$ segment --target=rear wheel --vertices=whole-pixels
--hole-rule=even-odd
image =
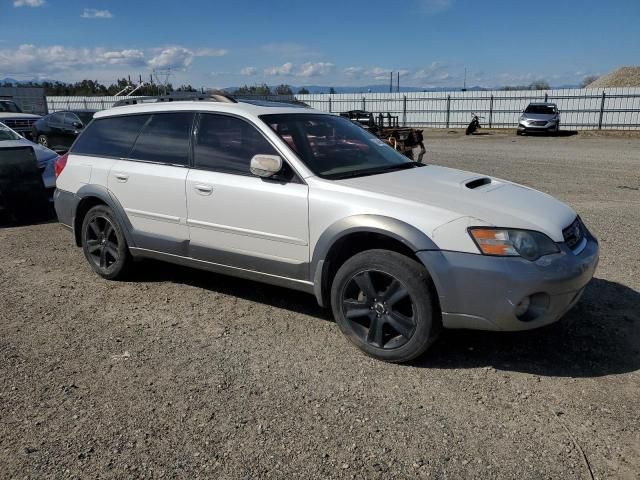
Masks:
[[[111,209],[104,205],[99,205],[90,209],[83,220],[81,236],[84,254],[93,270],[99,275],[107,279],[115,279],[122,278],[126,273],[131,263],[131,258],[122,229]]]
[[[369,250],[355,255],[342,265],[334,278],[331,295],[334,316],[341,330],[349,340],[370,356],[390,362],[406,362],[421,355],[435,340],[440,329],[441,320],[433,301],[429,286],[430,278],[425,268],[417,262],[396,252],[385,250]]]
[[[49,143],[49,139],[46,135],[42,134],[39,134],[37,137],[37,143],[44,147],[49,148],[50,142]]]

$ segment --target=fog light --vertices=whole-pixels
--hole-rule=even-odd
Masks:
[[[517,317],[522,317],[528,310],[531,302],[530,301],[530,297],[528,296],[522,299],[516,306],[514,312]]]

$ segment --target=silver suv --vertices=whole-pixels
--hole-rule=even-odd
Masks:
[[[560,129],[560,115],[556,103],[548,103],[530,103],[525,109],[519,118],[519,122],[517,130],[517,135],[522,135],[523,133],[538,132],[558,133]]]
[[[67,154],[58,161],[55,206],[61,223],[69,227],[92,269],[102,277],[113,280],[126,274],[133,258],[154,258],[288,287],[313,294],[320,305],[331,307],[339,327],[353,343],[372,356],[389,361],[407,361],[426,351],[442,327],[493,330],[525,330],[555,322],[578,301],[598,262],[598,243],[573,209],[551,197],[521,185],[482,175],[412,161],[346,118],[310,109],[269,103],[237,102],[218,96],[215,101],[201,100],[146,103],[118,107],[97,113]]]

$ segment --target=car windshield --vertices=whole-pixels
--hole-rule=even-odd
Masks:
[[[79,112],[73,112],[74,114],[78,116],[81,122],[86,126],[92,119],[95,112],[91,112],[81,111]]]
[[[423,165],[410,160],[361,127],[342,117],[326,114],[268,114],[260,117],[274,132],[278,134],[315,174],[323,178],[338,179],[369,175],[410,168]]]
[[[523,113],[540,114],[556,114],[556,107],[551,105],[537,105],[529,104]]]
[[[4,125],[0,123],[0,141],[15,140],[19,140],[23,138],[15,132]]]
[[[22,113],[19,107],[12,101],[0,101],[0,112],[7,113]]]

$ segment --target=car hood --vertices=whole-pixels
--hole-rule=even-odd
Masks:
[[[522,116],[523,117],[529,120],[540,121],[548,121],[553,119],[557,117],[559,115],[557,114],[537,114],[523,113]]]
[[[503,180],[473,173],[439,166],[428,165],[423,167],[376,175],[347,179],[338,181],[341,185],[378,195],[387,196],[390,203],[396,198],[445,210],[452,212],[456,218],[467,217],[474,218],[493,226],[526,229],[541,231],[557,242],[563,241],[562,230],[576,218],[575,210],[551,196],[528,187]]]
[[[32,119],[37,120],[41,118],[41,116],[37,115],[24,113],[6,112],[0,112],[0,121],[1,121],[5,119]]]
[[[56,152],[26,139],[22,139],[18,140],[10,140],[0,141],[0,149],[5,148],[23,146],[30,146],[34,149],[37,159],[39,167],[43,167],[52,160],[54,160],[59,156]]]

